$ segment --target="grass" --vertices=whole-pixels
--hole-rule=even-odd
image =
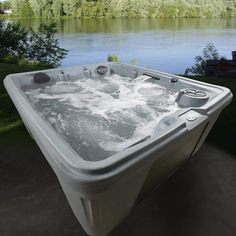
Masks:
[[[8,74],[25,72],[27,71],[31,71],[45,69],[45,67],[35,67],[23,65],[19,65],[0,63],[0,141],[1,145],[11,145],[14,141],[14,144],[19,145],[27,143],[32,143],[29,136],[15,107],[7,93],[3,84],[3,80]]]
[[[6,75],[13,73],[17,73],[36,70],[45,69],[45,68],[27,66],[23,65],[3,64],[0,63],[0,143],[8,146],[14,143],[14,145],[29,144],[33,144],[22,122],[18,113],[15,108],[4,87],[2,82]],[[222,113],[207,139],[211,143],[231,153],[236,154],[236,146],[234,140],[236,133],[236,98],[234,97],[231,103]],[[194,79],[227,87],[236,95],[236,78],[220,78],[198,77],[191,77]]]

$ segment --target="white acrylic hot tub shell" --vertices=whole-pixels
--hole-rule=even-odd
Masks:
[[[232,95],[228,89],[191,80],[175,76],[188,84],[196,84],[217,91],[218,94],[210,101],[201,107],[197,108],[184,109],[177,114],[178,120],[172,125],[164,119],[160,122],[160,129],[166,131],[157,137],[153,137],[147,141],[131,147],[104,160],[95,162],[86,161],[79,157],[38,114],[23,95],[19,88],[14,80],[15,75],[10,75],[3,81],[8,92],[20,114],[24,123],[45,156],[57,176],[74,213],[85,230],[89,235],[96,236],[102,236],[106,235],[128,215],[138,197],[142,198],[149,191],[156,185],[161,183],[165,179],[189,157],[196,152],[204,141],[207,135],[224,107],[229,104]],[[174,76],[171,75],[131,66],[121,65],[128,68],[132,68],[136,70],[149,71],[153,73],[160,73],[163,77]],[[22,75],[22,79],[27,73],[23,73],[16,76]],[[196,120],[191,121],[191,117],[197,117]]]

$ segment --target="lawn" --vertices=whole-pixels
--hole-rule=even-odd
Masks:
[[[18,73],[26,71],[40,70],[46,68],[32,67],[20,65],[4,64],[0,64],[0,143],[8,146],[9,145],[14,142],[14,145],[19,145],[24,144],[28,145],[33,143],[30,138],[18,114],[5,89],[3,85],[3,80],[6,75],[13,73]],[[234,97],[231,104],[225,109],[212,130],[207,140],[209,142],[231,153],[236,154],[236,147],[234,139],[236,132],[236,124],[235,120],[236,116],[236,98]],[[195,77],[192,79],[197,79],[206,82],[223,86],[230,88],[233,94],[236,94],[236,78],[215,78]]]
[[[29,71],[46,69],[42,67],[35,67],[22,65],[6,64],[0,63],[0,141],[1,145],[11,145],[14,141],[14,145],[19,145],[32,143],[28,134],[15,107],[7,93],[3,84],[3,80],[8,74],[24,72]]]

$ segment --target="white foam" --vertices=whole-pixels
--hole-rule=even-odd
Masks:
[[[25,91],[30,101],[40,113],[56,130],[83,158],[91,160],[103,159],[107,156],[120,151],[126,148],[153,133],[160,119],[169,114],[175,112],[178,108],[175,103],[176,93],[170,93],[163,87],[151,82],[149,76],[143,76],[139,77],[134,80],[116,75],[104,78],[88,79],[83,78],[73,82],[58,82],[50,86],[39,89],[32,89]],[[93,154],[91,150],[95,150]],[[98,158],[99,152],[101,156]]]

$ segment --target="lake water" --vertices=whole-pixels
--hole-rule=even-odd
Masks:
[[[87,20],[67,19],[67,20],[57,20],[58,29],[57,38],[59,38],[61,46],[69,50],[67,57],[62,61],[62,66],[68,66],[72,65],[105,62],[109,53],[113,53],[118,55],[123,63],[130,63],[131,59],[136,59],[139,66],[148,66],[155,69],[172,73],[184,73],[185,69],[194,64],[194,57],[201,54],[203,47],[209,42],[213,42],[221,55],[231,59],[231,51],[236,49],[236,19],[113,19],[95,19]],[[23,24],[34,28],[39,25],[40,21],[36,20],[31,22],[24,21]]]

